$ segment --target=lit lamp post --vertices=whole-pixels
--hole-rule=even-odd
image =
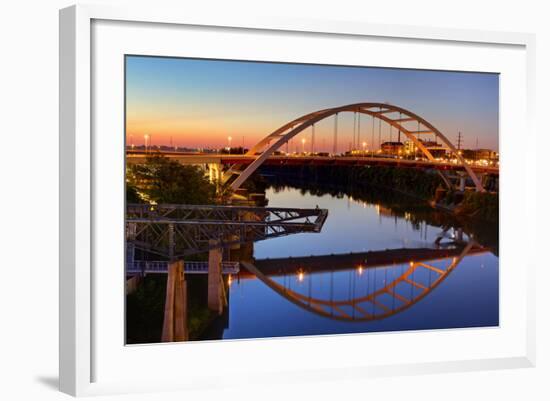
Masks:
[[[231,145],[232,137],[230,136],[228,136],[228,151],[230,154],[231,150]]]
[[[366,151],[366,148],[367,144],[368,143],[364,142],[362,144],[363,151],[363,155],[365,155]]]
[[[149,144],[148,146],[148,144],[150,136],[147,134],[145,134],[144,137],[145,150],[146,154],[148,151]]]
[[[305,154],[305,147],[306,139],[304,138],[302,138],[302,153]]]

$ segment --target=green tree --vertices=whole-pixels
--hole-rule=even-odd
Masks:
[[[213,204],[216,200],[216,186],[208,181],[203,171],[197,166],[183,165],[164,156],[156,154],[148,157],[145,164],[135,165],[130,166],[127,172],[127,188],[133,188],[140,194],[142,199],[159,203],[190,204]],[[134,193],[130,190],[127,194],[129,203]]]
[[[136,187],[133,183],[127,182],[126,183],[126,201],[129,203],[142,203],[143,201],[140,197],[138,191]]]

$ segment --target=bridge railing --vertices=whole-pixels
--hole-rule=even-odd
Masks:
[[[157,273],[167,273],[170,262],[166,261],[135,261],[126,263],[126,274],[136,274],[140,273],[144,274]],[[184,272],[187,274],[208,274],[208,262],[204,261],[184,261]],[[239,262],[225,261],[221,263],[222,270],[222,274],[236,274],[240,271],[240,266]]]

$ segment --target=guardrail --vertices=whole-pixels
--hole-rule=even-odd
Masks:
[[[168,273],[168,269],[170,262],[166,261],[135,261],[126,263],[126,273],[135,274],[139,273],[143,274],[158,273]],[[187,274],[208,274],[208,261],[184,261],[184,272]],[[239,262],[232,262],[226,261],[221,263],[222,270],[222,274],[236,274],[240,271],[240,266]]]

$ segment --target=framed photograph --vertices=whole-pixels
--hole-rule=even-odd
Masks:
[[[519,132],[522,144],[532,143],[534,36],[519,34],[285,19],[217,20],[175,12],[83,6],[74,6],[60,11],[60,388],[73,395],[204,388],[235,385],[227,371],[263,382],[375,376],[533,366],[535,357],[532,243],[521,233],[535,229],[533,160],[526,146],[517,146]]]

